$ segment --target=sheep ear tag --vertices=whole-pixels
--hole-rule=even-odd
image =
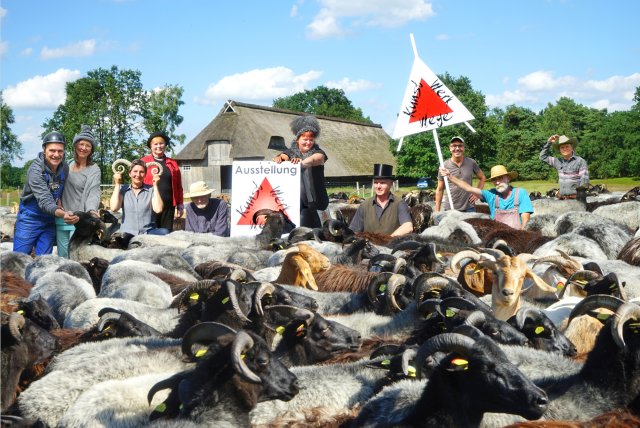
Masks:
[[[447,370],[448,371],[463,371],[468,370],[468,366],[469,364],[467,360],[460,358],[455,358],[450,361],[449,367],[448,365]]]
[[[630,333],[635,334],[636,334],[640,333],[640,323],[636,322],[631,322],[633,323],[629,323],[624,326],[628,328]]]
[[[536,327],[534,331],[536,335],[538,335],[544,332],[544,330],[545,330],[543,326],[539,326],[537,327]]]
[[[557,291],[563,291],[561,290],[565,287],[565,283],[561,281],[559,281],[556,283],[556,287]]]
[[[199,294],[197,293],[192,293],[191,295],[190,293],[189,299],[193,301],[198,301],[199,299]]]
[[[447,308],[445,312],[445,316],[448,318],[450,318],[455,317],[457,313],[458,312],[453,309],[449,308]]]
[[[387,288],[387,284],[386,283],[382,283],[378,288],[378,290],[380,293],[384,293],[385,292]]]
[[[221,300],[222,304],[225,304],[229,302],[230,298],[228,296],[226,297]]]
[[[297,327],[295,334],[297,337],[301,337],[305,336],[306,332],[306,326],[304,323]]]
[[[285,330],[285,327],[283,326],[278,326],[275,330],[277,334],[282,335]]]

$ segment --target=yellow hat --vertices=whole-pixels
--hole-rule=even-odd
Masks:
[[[204,181],[198,181],[190,184],[190,192],[184,195],[185,198],[189,198],[201,196],[209,195],[216,189],[209,189],[207,185]]]
[[[489,178],[489,180],[493,180],[493,179],[503,175],[508,175],[510,180],[511,180],[515,179],[518,175],[518,173],[514,171],[508,172],[505,166],[501,165],[497,165],[493,167],[492,167],[490,172],[491,174]]]

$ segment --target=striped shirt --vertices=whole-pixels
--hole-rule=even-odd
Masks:
[[[539,159],[553,167],[558,171],[560,192],[560,196],[569,195],[575,195],[577,186],[586,186],[589,182],[589,175],[586,161],[582,158],[574,154],[570,159],[558,158],[552,156],[550,148],[552,143],[547,141],[540,153]]]

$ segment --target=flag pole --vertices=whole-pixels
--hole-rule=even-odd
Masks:
[[[432,130],[433,133],[435,144],[439,162],[440,167],[444,167],[444,162],[440,146],[437,131],[437,127]],[[449,202],[450,208],[452,210],[454,209],[453,202],[451,195],[449,183],[447,177],[443,177],[446,190]]]

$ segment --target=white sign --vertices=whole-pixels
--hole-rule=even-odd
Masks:
[[[473,116],[466,108],[438,77],[419,57],[415,56],[414,62],[394,131],[393,135],[394,139],[426,131],[473,120]]]
[[[243,236],[256,235],[260,233],[264,218],[258,218],[258,226],[253,224],[254,213],[262,209],[282,210],[294,224],[300,225],[300,165],[284,162],[279,164],[269,161],[234,161],[232,165],[231,224],[230,236]]]

